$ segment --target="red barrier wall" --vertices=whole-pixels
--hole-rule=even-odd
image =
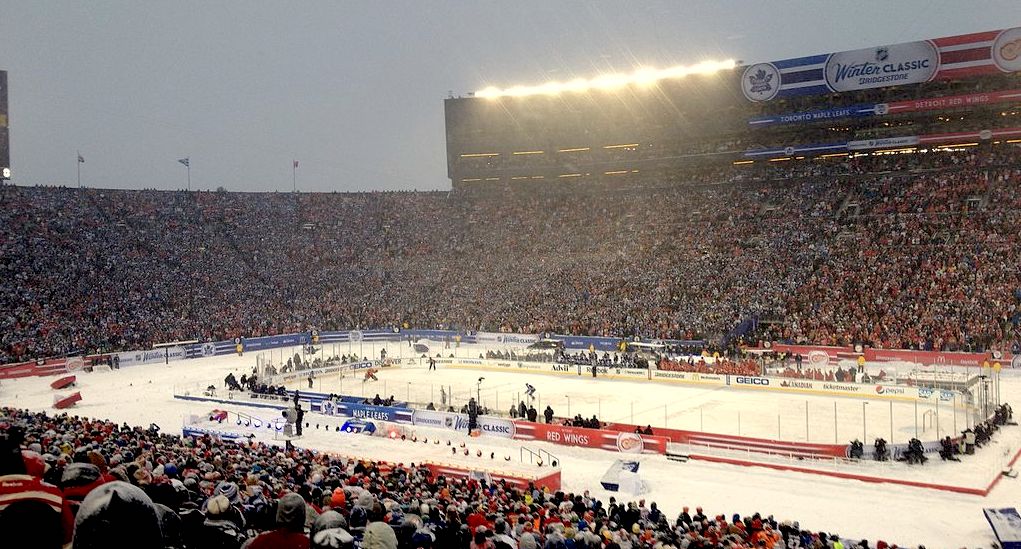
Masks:
[[[531,482],[539,489],[548,488],[552,493],[561,489],[561,471],[557,469],[544,476],[534,478],[484,471],[495,481],[503,480],[509,485],[519,489],[527,489]],[[469,477],[473,471],[459,466],[425,463],[434,477],[439,475],[462,478]]]
[[[646,453],[665,454],[669,439],[663,436],[638,435],[632,431],[628,432],[600,429],[593,429],[552,424],[534,423],[523,421],[515,421],[515,432],[514,439],[523,440],[539,440],[559,445],[594,448],[633,454]]]
[[[38,363],[33,361],[0,366],[0,379],[10,379],[37,376],[45,376],[61,374],[66,372],[66,359],[51,359]]]
[[[846,457],[847,446],[835,444],[818,444],[754,438],[748,437],[662,428],[653,428],[654,433],[674,443],[703,445],[712,447],[772,454],[788,454],[805,457]],[[618,423],[606,424],[606,430],[622,432],[634,432],[636,426]]]

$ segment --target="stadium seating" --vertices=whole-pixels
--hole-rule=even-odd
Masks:
[[[384,467],[307,450],[277,448],[260,443],[221,441],[210,437],[186,438],[160,433],[157,427],[142,428],[68,415],[55,416],[0,407],[0,477],[2,481],[0,515],[6,540],[30,540],[31,546],[43,549],[61,547],[61,539],[77,548],[108,546],[114,540],[130,540],[133,547],[189,549],[211,547],[238,547],[254,537],[251,547],[305,547],[332,548],[360,546],[401,548],[538,547],[604,548],[667,546],[733,547],[786,546],[820,547],[838,535],[806,529],[797,522],[757,513],[748,516],[705,513],[702,508],[666,511],[644,501],[601,502],[587,495],[516,489],[499,481],[489,486],[477,480],[433,477],[426,468],[407,463]],[[33,507],[24,503],[39,500],[50,504]],[[22,459],[5,459],[20,449]],[[289,538],[291,545],[278,545],[281,538]]]
[[[1021,227],[1021,172],[1016,145],[956,152],[817,160],[749,168],[739,166],[677,174],[668,181],[651,180],[637,186],[560,187],[538,194],[528,187],[480,192],[319,193],[313,194],[131,191],[34,187],[7,189],[0,217],[0,268],[6,282],[0,290],[0,363],[49,355],[141,348],[158,341],[222,339],[306,330],[361,327],[409,326],[718,340],[750,316],[775,319],[745,337],[824,344],[862,343],[885,347],[988,350],[1017,348],[1021,281],[1014,253]]]

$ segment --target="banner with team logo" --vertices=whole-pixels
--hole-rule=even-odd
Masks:
[[[641,435],[631,432],[622,432],[598,429],[593,429],[553,424],[534,423],[522,420],[514,422],[516,430],[513,438],[520,440],[535,440],[548,442],[559,445],[602,449],[630,454],[664,454],[669,439],[661,436]]]
[[[741,81],[742,91],[748,100],[757,102],[766,101],[779,97],[843,92],[922,83],[932,80],[946,80],[988,74],[1021,71],[1021,28],[991,31],[796,58],[750,65],[742,73]]]
[[[797,113],[782,114],[752,118],[748,120],[748,125],[754,128],[782,124],[789,124],[813,122],[848,118],[869,117],[877,114],[876,104],[862,104],[829,109],[815,110]]]
[[[778,125],[804,123],[841,119],[866,117],[913,112],[937,111],[965,107],[985,106],[1006,103],[1021,103],[1021,89],[956,95],[876,104],[860,104],[843,107],[755,117],[748,120],[749,127],[757,128]]]

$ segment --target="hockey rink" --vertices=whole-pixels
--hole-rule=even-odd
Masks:
[[[980,508],[998,505],[1014,505],[1021,496],[1019,480],[1005,478],[987,498],[884,484],[875,484],[755,467],[741,467],[693,461],[678,464],[658,455],[643,455],[640,474],[652,489],[641,497],[658,503],[668,515],[676,515],[684,505],[722,513],[751,513],[764,509],[782,509],[807,527],[859,538],[879,529],[890,534],[889,542],[937,547],[957,547],[994,541]],[[424,367],[381,369],[378,381],[363,384],[360,376],[314,379],[316,391],[383,396],[439,403],[439,387],[458,403],[480,393],[486,406],[503,409],[518,401],[527,381],[537,387],[536,408],[552,406],[558,415],[597,414],[606,421],[630,421],[634,405],[634,422],[688,429],[703,421],[706,430],[773,438],[779,418],[781,436],[794,440],[804,437],[806,399],[809,407],[809,439],[833,443],[833,399],[725,389],[707,389],[583,377],[525,376],[514,373],[444,369],[430,372]],[[204,415],[224,406],[174,399],[174,391],[195,390],[211,384],[221,388],[227,372],[250,373],[255,363],[255,354],[233,355],[91,373],[78,372],[78,387],[84,399],[71,413],[140,425],[157,424],[166,432],[179,433],[186,415]],[[528,468],[517,461],[522,446],[544,449],[561,459],[564,490],[588,490],[604,500],[615,494],[600,491],[598,479],[619,455],[605,451],[486,437],[474,439],[449,431],[414,428],[418,437],[443,441],[432,445],[311,429],[295,444],[346,455],[405,463],[425,459],[487,467]],[[1021,446],[1021,427],[1002,428],[992,443],[961,463],[941,463],[933,459],[923,467],[871,462],[833,467],[855,467],[854,472],[895,474],[926,482],[984,485],[1002,468],[1004,458]],[[863,401],[868,437],[889,436],[889,402],[837,399],[837,438],[842,443],[860,436]],[[0,387],[0,403],[53,413],[50,378],[5,379]],[[911,404],[894,404],[895,442],[914,435]],[[1003,377],[1002,399],[1009,402],[1021,394],[1021,379]],[[269,418],[276,412],[237,404],[226,408]],[[307,414],[305,421],[335,425],[343,419]],[[454,456],[446,442],[467,445],[472,456]],[[940,410],[941,430],[954,426],[951,410]],[[740,500],[720,485],[741,485]],[[257,437],[275,444],[272,433]],[[889,516],[902,518],[892,524]]]

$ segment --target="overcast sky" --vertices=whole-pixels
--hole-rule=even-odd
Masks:
[[[185,187],[185,168],[175,161],[190,156],[193,189],[290,190],[292,158],[300,162],[297,177],[300,190],[446,189],[443,98],[492,85],[505,86],[592,75],[604,69],[630,70],[639,65],[665,66],[732,57],[750,63],[1021,25],[1021,1],[932,0],[803,2],[666,0],[641,2],[420,0],[403,2],[167,1],[94,1],[0,0],[0,69],[8,70],[12,167],[16,184],[75,184],[76,150],[83,154],[82,184],[96,187],[173,189]]]

